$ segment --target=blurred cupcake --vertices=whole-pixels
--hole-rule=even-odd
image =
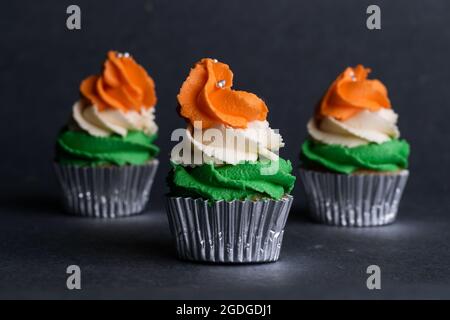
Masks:
[[[148,200],[150,190],[159,161],[155,158],[160,149],[154,145],[158,129],[154,119],[154,109],[156,98],[154,82],[144,69],[127,53],[121,53],[110,51],[104,64],[102,74],[88,77],[80,85],[81,99],[73,105],[71,122],[58,134],[56,147],[55,168],[63,191],[66,208],[72,213],[85,216],[110,218],[114,217],[127,216],[141,212]]]
[[[359,65],[354,68],[349,67],[335,80],[318,105],[315,116],[309,121],[307,126],[309,137],[302,145],[301,156],[301,179],[306,190],[311,214],[317,220],[324,223],[343,226],[374,226],[392,223],[396,217],[400,200],[409,174],[408,170],[409,144],[404,140],[399,139],[400,134],[396,124],[398,116],[392,109],[385,86],[378,80],[367,80],[370,69]]]
[[[254,94],[232,89],[233,74],[227,65],[212,59],[202,59],[194,67],[180,89],[178,97],[180,115],[188,121],[188,129],[179,129],[174,134],[183,140],[172,149],[171,158],[173,169],[167,180],[171,191],[167,198],[167,209],[172,233],[175,238],[178,256],[182,259],[223,263],[246,263],[276,261],[279,257],[285,225],[293,198],[289,195],[295,182],[290,162],[282,159],[277,155],[279,148],[283,146],[282,138],[275,130],[271,129],[266,119],[268,111],[266,104]]]

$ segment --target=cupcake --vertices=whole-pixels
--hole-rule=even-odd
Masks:
[[[371,80],[367,78],[371,70],[360,65],[353,68],[348,67],[332,84],[318,105],[314,116],[307,124],[309,138],[302,144],[300,175],[305,188],[312,217],[323,223],[342,226],[376,226],[392,223],[396,217],[400,200],[409,175],[407,168],[410,149],[408,142],[401,139],[397,124],[397,114],[392,110],[386,87],[378,79]]]
[[[129,54],[110,51],[104,64],[102,74],[89,76],[81,82],[80,88],[81,98],[73,105],[71,118],[68,124],[62,129],[57,138],[55,164],[56,173],[63,190],[64,202],[68,211],[78,215],[107,218],[127,216],[141,212],[148,201],[150,190],[159,162],[155,157],[160,149],[154,144],[158,129],[154,119],[154,109],[156,98],[154,82],[144,69]]]
[[[196,64],[183,84],[178,95],[179,114],[188,121],[187,129],[177,129],[173,135],[181,140],[173,149],[171,153],[172,170],[168,177],[170,192],[167,197],[167,209],[171,230],[175,240],[178,257],[187,260],[221,263],[250,263],[276,261],[279,257],[285,225],[293,199],[290,193],[295,182],[290,162],[279,157],[278,150],[284,145],[280,134],[271,128],[266,120],[268,109],[264,101],[254,94],[232,89],[233,74],[228,65],[212,59],[203,59]]]

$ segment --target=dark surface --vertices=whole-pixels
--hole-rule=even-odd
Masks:
[[[408,199],[401,207],[401,217],[397,223],[386,227],[359,229],[337,228],[310,223],[302,217],[302,210],[294,208],[288,221],[281,259],[276,263],[240,266],[195,264],[176,260],[170,236],[166,215],[159,212],[151,212],[141,216],[111,221],[95,220],[61,215],[56,199],[16,198],[1,215],[6,223],[0,224],[1,257],[0,261],[1,277],[0,298],[151,298],[208,299],[223,298],[230,299],[358,298],[450,298],[450,238],[446,207],[448,203],[421,204],[420,199]],[[67,265],[78,264],[82,271],[82,290],[72,291],[65,289]],[[366,268],[373,263],[381,267],[381,291],[371,291],[366,288]]]
[[[67,1],[28,1],[5,2],[0,13],[0,95],[2,102],[0,109],[2,150],[0,160],[0,296],[5,297],[224,297],[228,298],[383,297],[450,297],[449,243],[450,205],[450,125],[450,89],[450,3],[445,0],[423,1],[376,1],[382,7],[382,30],[370,31],[365,28],[366,8],[373,1],[236,1],[76,1],[82,10],[82,31],[68,31],[65,27]],[[373,75],[386,84],[395,111],[399,112],[401,133],[411,144],[411,175],[401,207],[401,217],[397,224],[384,228],[349,230],[315,225],[304,220],[304,197],[299,183],[295,190],[295,206],[287,228],[282,260],[276,264],[238,267],[198,265],[174,260],[166,219],[162,213],[165,177],[167,172],[171,130],[186,125],[176,114],[176,94],[191,65],[202,57],[213,57],[230,64],[235,74],[235,87],[256,93],[265,99],[270,109],[269,120],[273,128],[279,128],[286,142],[282,156],[292,160],[296,167],[300,145],[306,134],[305,125],[316,102],[333,79],[348,65],[362,63],[373,68]],[[156,81],[158,98],[157,121],[160,127],[161,164],[151,198],[153,212],[139,217],[115,221],[94,221],[63,216],[57,200],[58,190],[51,164],[56,133],[69,117],[72,104],[77,99],[79,82],[87,75],[98,72],[108,49],[128,51],[146,68]],[[79,264],[83,271],[83,289],[80,293],[65,290],[65,268],[70,264]],[[383,270],[382,290],[374,293],[365,289],[365,267],[377,263]]]

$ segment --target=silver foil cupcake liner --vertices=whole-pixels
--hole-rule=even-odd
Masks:
[[[327,224],[340,226],[359,227],[364,227],[385,225],[394,222],[396,218],[400,200],[409,175],[409,170],[404,170],[395,173],[381,174],[357,174],[349,175],[314,171],[312,170],[300,169],[300,177],[306,191],[310,214],[314,220]]]
[[[70,165],[66,165],[55,163],[55,169],[58,179],[63,190],[63,198],[66,209],[71,213],[84,216],[99,218],[112,218],[129,216],[141,212],[144,208],[148,200],[151,188],[159,162],[156,158],[145,165],[135,165],[100,167],[83,167]]]
[[[280,200],[239,201],[220,201],[212,203],[202,199],[197,199],[177,197],[167,197],[167,210],[171,232],[175,238],[177,254],[180,259],[216,263],[252,263],[269,262],[278,260],[280,253],[286,221],[294,198],[288,195]]]

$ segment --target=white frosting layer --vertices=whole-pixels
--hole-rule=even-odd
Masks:
[[[372,112],[365,110],[360,112],[356,115],[344,121],[339,121],[331,117],[325,117],[318,124],[314,119],[310,119],[307,126],[308,131],[311,137],[317,141],[327,144],[336,144],[348,147],[355,147],[373,142],[379,144],[387,141],[393,138],[398,138],[400,135],[397,125],[396,126],[398,116],[390,109],[383,108],[376,112]]]
[[[100,112],[95,105],[86,105],[81,101],[77,101],[73,107],[73,118],[80,128],[84,130],[93,136],[101,137],[105,137],[115,133],[125,137],[129,130],[135,130],[142,131],[147,134],[151,135],[157,132],[158,128],[154,120],[154,108],[142,108],[140,112],[132,111],[124,112],[116,109],[106,110]]]
[[[204,130],[200,129],[194,129],[191,125],[176,137],[172,136],[174,140],[181,137],[182,141],[173,148],[171,154],[171,161],[178,164],[187,165],[199,165],[203,163],[213,163],[217,165],[224,164],[237,164],[244,161],[256,161],[260,159],[278,160],[278,150],[284,146],[281,135],[269,127],[268,121],[254,121],[248,123],[248,127],[244,129],[236,129],[222,125]]]

